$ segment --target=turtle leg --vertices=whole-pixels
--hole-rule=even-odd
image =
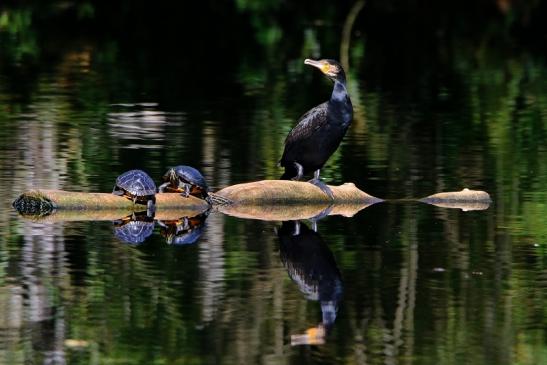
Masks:
[[[155,202],[153,199],[149,199],[147,202],[147,216],[153,218],[155,214],[156,207],[155,206]]]
[[[136,216],[136,212],[133,210],[131,217],[131,221],[132,219],[133,221],[137,220]],[[137,202],[137,196],[132,197],[134,198],[130,198],[133,202],[135,206]],[[134,210],[134,207],[133,208]]]
[[[170,187],[170,182],[165,182],[165,183],[160,185],[158,189],[159,192],[161,193],[165,192],[165,190],[169,185]]]
[[[182,223],[183,229],[183,230],[187,230],[190,229],[190,225],[189,220],[187,217],[184,217],[183,220],[183,225]]]
[[[310,183],[316,186],[320,189],[332,200],[334,200],[334,195],[332,191],[328,186],[328,185],[323,182],[320,178],[320,169],[317,169],[314,173],[314,178],[308,181]]]
[[[184,183],[183,189],[184,189],[182,193],[181,192],[181,196],[185,197],[186,198],[190,195],[190,191],[191,189],[189,184]]]

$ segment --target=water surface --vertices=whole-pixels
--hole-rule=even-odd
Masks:
[[[169,52],[180,56],[180,48],[126,49],[103,39],[63,42],[35,59],[39,69],[25,69],[27,62],[4,61],[0,80],[0,202],[0,361],[7,364],[152,364],[276,364],[280,363],[415,364],[545,364],[547,360],[546,310],[547,266],[547,68],[542,58],[523,52],[514,52],[501,59],[488,47],[477,63],[464,47],[453,59],[421,60],[418,68],[410,69],[381,51],[374,33],[365,38],[356,34],[351,47],[350,92],[357,113],[343,144],[321,174],[330,183],[352,182],[372,195],[384,198],[412,198],[466,187],[490,192],[494,203],[483,212],[441,208],[417,203],[382,203],[367,208],[352,217],[331,216],[319,222],[318,233],[310,231],[311,223],[304,220],[297,235],[292,223],[243,220],[212,212],[207,219],[200,239],[191,245],[168,245],[159,228],[141,245],[131,245],[116,239],[112,222],[69,222],[52,224],[19,217],[9,206],[18,194],[34,187],[108,193],[119,173],[134,168],[144,169],[157,180],[169,165],[188,164],[200,169],[214,190],[236,183],[279,177],[282,172],[277,166],[286,134],[304,111],[328,98],[331,86],[315,70],[305,67],[293,44],[273,62],[259,52],[279,48],[242,45],[227,67],[211,72],[212,61],[180,57],[179,64],[161,57]],[[306,57],[338,54],[324,28],[309,25],[301,46]],[[218,54],[222,41],[200,52],[212,57]],[[311,336],[325,329],[325,338]]]

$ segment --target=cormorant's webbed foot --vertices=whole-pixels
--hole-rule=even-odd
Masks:
[[[322,219],[328,216],[331,212],[333,208],[333,206],[332,204],[330,205],[315,216],[309,219],[312,224],[312,230],[315,232],[317,232],[318,228],[317,222]]]
[[[321,180],[317,178],[315,178],[308,181],[308,182],[316,186],[321,189],[324,193],[328,195],[331,200],[334,200],[334,195],[332,191],[328,186],[327,184],[326,184]]]

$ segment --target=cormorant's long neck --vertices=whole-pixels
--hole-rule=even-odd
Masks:
[[[334,102],[340,101],[345,102],[346,98],[348,94],[347,93],[346,85],[345,81],[341,82],[342,81],[335,80],[333,89],[331,97],[331,101]]]
[[[340,81],[335,79],[331,98],[329,102],[330,111],[338,115],[338,118],[334,118],[340,121],[342,125],[347,125],[351,122],[353,111],[352,105],[346,88],[346,84],[345,80]]]

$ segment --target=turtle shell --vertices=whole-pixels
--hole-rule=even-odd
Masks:
[[[116,185],[114,189],[118,188],[124,190],[131,195],[138,197],[145,196],[155,195],[157,190],[154,182],[150,176],[141,170],[130,170],[120,175],[116,180]]]
[[[180,165],[173,168],[172,169],[178,178],[183,182],[188,183],[206,192],[208,191],[208,186],[202,174],[196,169],[190,166]]]
[[[173,237],[168,238],[168,243],[175,245],[185,245],[192,244],[198,241],[201,236],[203,232],[203,226],[194,228],[188,231],[179,232],[178,234]]]
[[[134,244],[139,244],[143,242],[148,237],[153,233],[154,227],[154,222],[132,220],[114,228],[114,233],[117,238],[127,243]]]

